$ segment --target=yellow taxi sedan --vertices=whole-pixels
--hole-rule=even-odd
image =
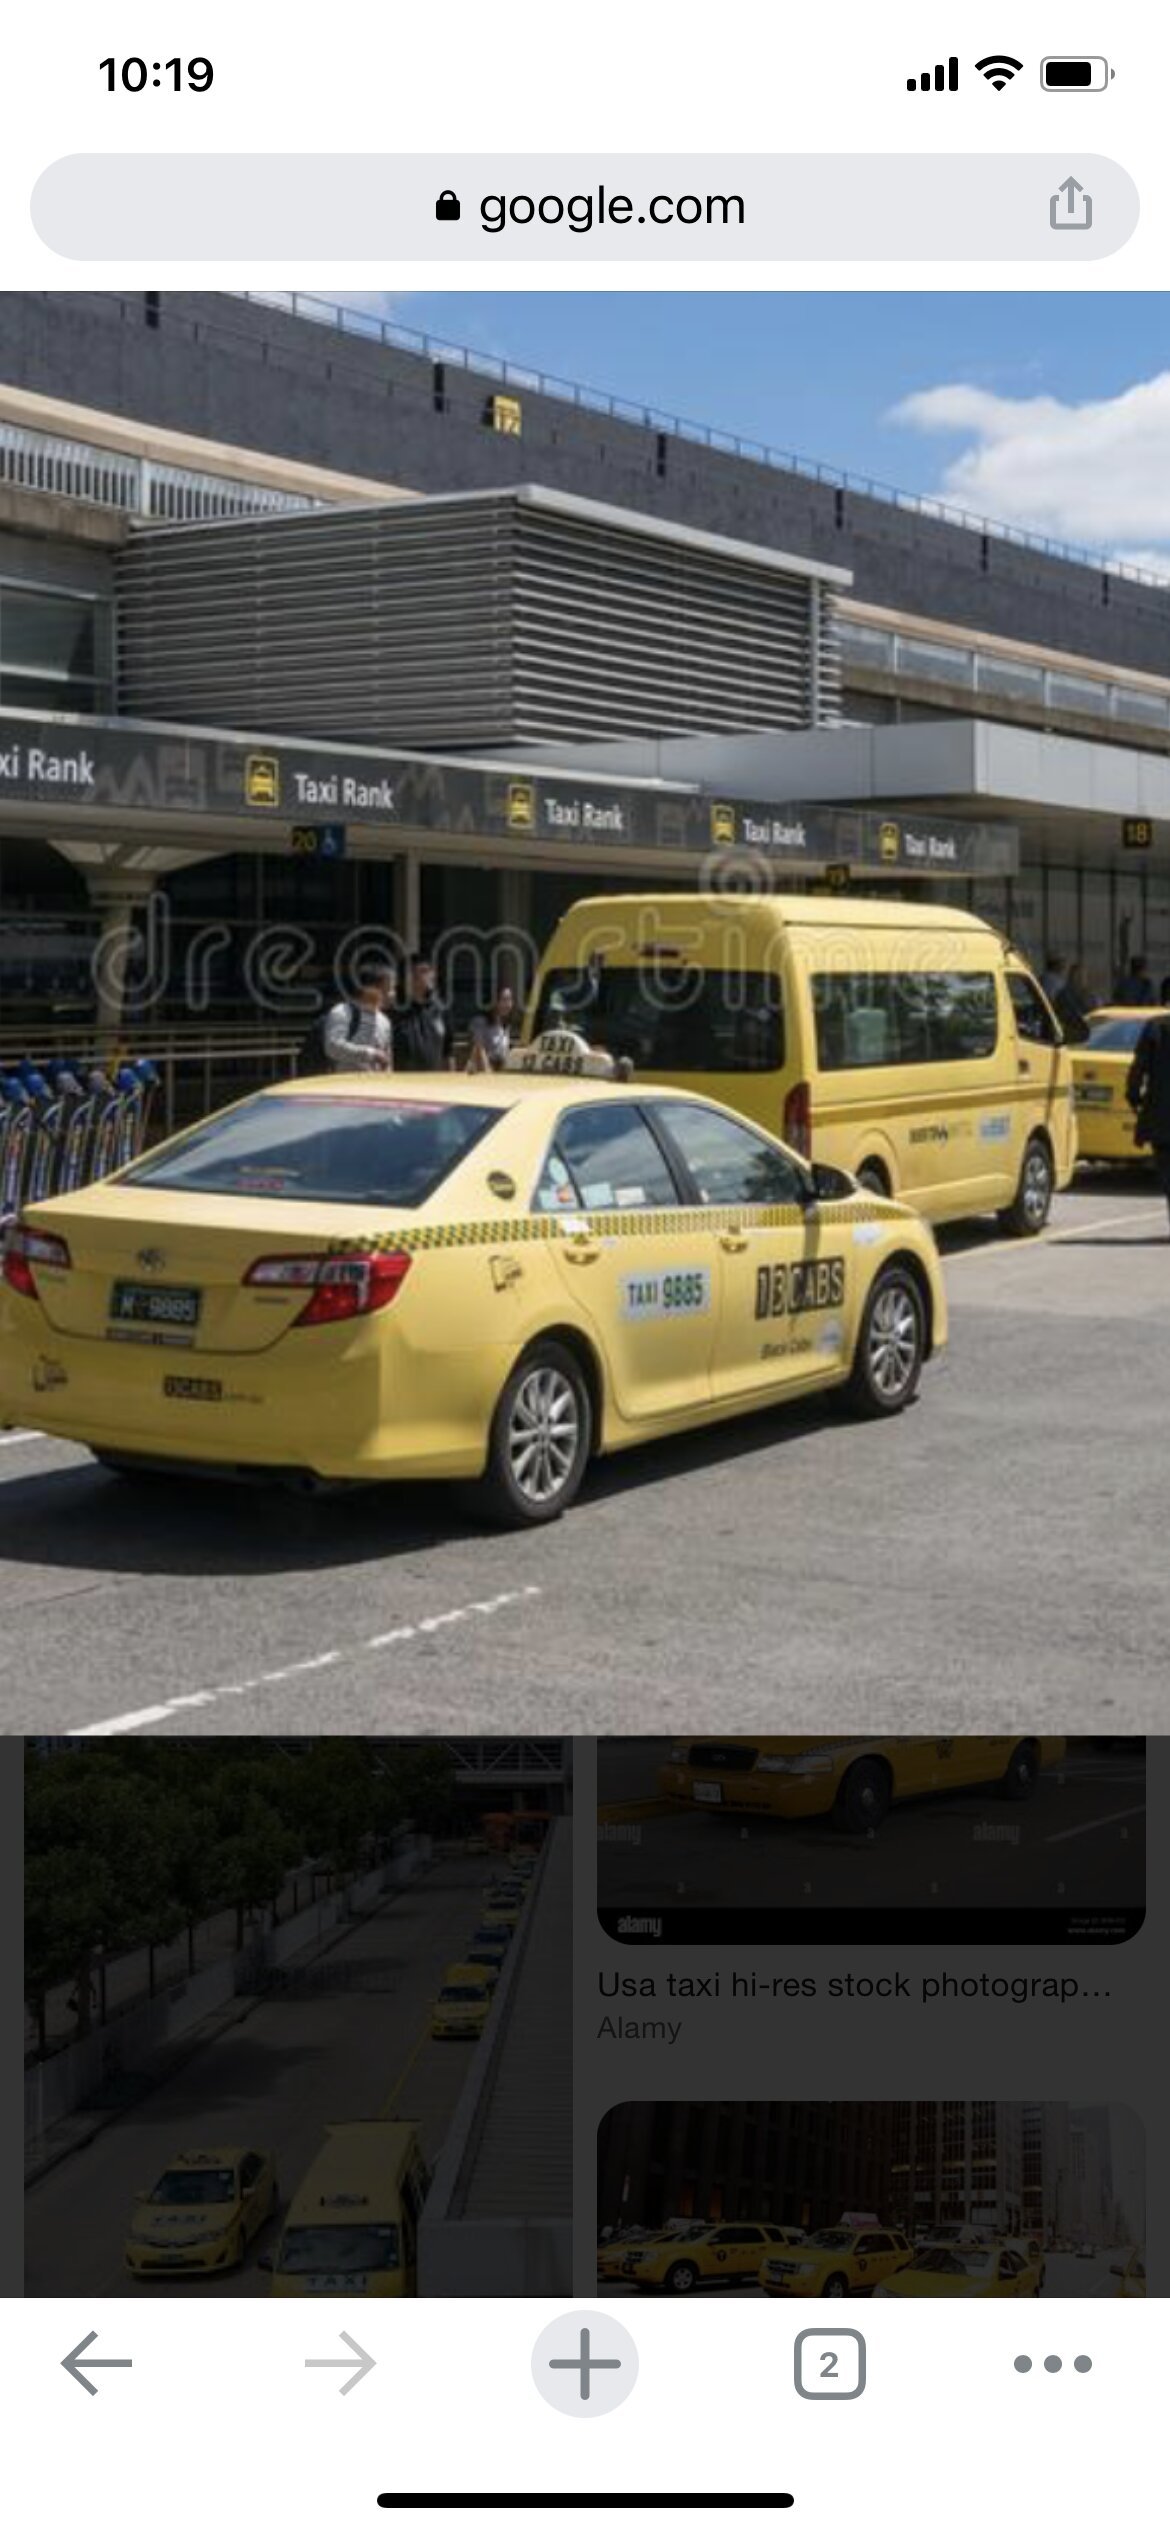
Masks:
[[[689,2294],[703,2285],[735,2285],[756,2284],[768,2252],[786,2242],[786,2228],[768,2223],[698,2223],[684,2229],[672,2229],[630,2250],[616,2274],[639,2289],[656,2288],[671,2294]]]
[[[659,1774],[659,1794],[670,1803],[702,1810],[797,1820],[828,1817],[834,1827],[848,1833],[873,1833],[896,1802],[962,1788],[989,1787],[1006,1799],[1026,1800],[1034,1793],[1041,1770],[1060,1764],[1067,1742],[1059,1736],[890,1736],[868,1739],[837,1734],[811,1741],[794,1736],[732,1736],[677,1744]]]
[[[430,2032],[433,2038],[478,2039],[486,2025],[495,1978],[485,1967],[469,1963],[457,1963],[448,1966],[431,2010]]]
[[[858,2222],[847,2217],[838,2225],[818,2229],[794,2249],[766,2258],[760,2272],[760,2284],[764,2294],[791,2298],[820,2297],[838,2298],[875,2292],[912,2260],[913,2247],[904,2232],[869,2219]]]
[[[1110,2264],[1110,2276],[1120,2281],[1112,2290],[1113,2296],[1128,2299],[1146,2299],[1146,2274],[1144,2256],[1137,2248],[1130,2247],[1123,2250],[1118,2260]]]
[[[1146,1157],[1134,1143],[1135,1115],[1126,1098],[1126,1084],[1142,1031],[1152,1018],[1162,1016],[1157,1010],[1109,1006],[1088,1015],[1088,1038],[1070,1048],[1079,1160],[1132,1164]]]
[[[140,2194],[124,2247],[125,2265],[134,2276],[215,2274],[241,2265],[249,2245],[277,2206],[278,2188],[274,2158],[261,2148],[225,2147],[179,2153],[164,2169],[151,2189]]]
[[[0,1416],[89,1446],[106,1467],[133,1474],[162,1468],[293,1480],[454,1479],[472,1482],[480,1512],[512,1524],[549,1522],[574,1500],[591,1457],[821,1390],[840,1390],[860,1413],[890,1417],[914,1399],[925,1360],[946,1340],[946,1306],[933,1235],[912,1211],[819,1168],[711,1100],[594,1076],[610,1059],[541,1044],[523,1051],[523,1069],[491,1076],[356,1076],[282,1083],[206,1120],[100,1184],[28,1209],[6,1243],[0,1298]]]
[[[903,2300],[947,2298],[1035,2298],[1040,2291],[1040,2265],[1027,2256],[1023,2248],[1006,2244],[966,2245],[924,2245],[904,2268],[875,2289],[876,2296]]]

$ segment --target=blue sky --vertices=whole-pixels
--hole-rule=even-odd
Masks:
[[[422,294],[379,302],[405,324],[658,407],[912,490],[944,493],[979,512],[1164,567],[1170,543],[1170,295],[1133,293],[927,294],[585,293]]]

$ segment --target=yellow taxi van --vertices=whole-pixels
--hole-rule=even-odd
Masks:
[[[260,2263],[271,2267],[274,2296],[414,2296],[417,2292],[418,2228],[431,2177],[414,2122],[368,2119],[329,2126],[322,2148],[292,2197],[277,2249]]]
[[[933,1222],[996,1212],[1008,1233],[1030,1237],[1044,1228],[1055,1192],[1069,1183],[1077,1157],[1071,1066],[1059,1023],[1027,965],[998,933],[975,916],[947,905],[807,895],[662,894],[580,900],[561,918],[541,964],[525,1024],[526,1039],[566,1026],[633,1068],[639,1083],[659,1082],[720,1099],[815,1161],[844,1170],[872,1192],[905,1200]]]

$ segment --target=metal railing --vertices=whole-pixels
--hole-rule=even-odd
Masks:
[[[1034,530],[981,516],[937,497],[917,493],[661,409],[634,401],[406,326],[363,308],[301,292],[235,291],[231,296],[393,348],[486,378],[513,391],[538,394],[586,411],[888,504],[908,512],[1055,559],[1093,568],[1115,579],[1157,589],[1170,588],[1170,564],[1164,573]]]
[[[153,1029],[147,1025],[129,1027],[104,1040],[93,1028],[39,1029],[21,1036],[9,1025],[0,1030],[0,1074],[24,1058],[39,1067],[53,1061],[85,1061],[100,1053],[104,1067],[149,1056],[161,1076],[153,1110],[153,1136],[162,1137],[265,1084],[292,1077],[303,1036],[274,1039],[251,1037],[237,1030],[201,1033]]]
[[[1054,719],[1074,712],[1147,729],[1170,730],[1170,685],[1135,687],[1096,671],[1079,659],[1062,669],[956,640],[953,644],[940,633],[929,638],[841,618],[839,624],[843,672],[867,669],[949,689],[965,688],[977,697],[996,697],[1040,707]]]
[[[0,484],[76,500],[158,522],[173,523],[305,513],[329,507],[324,500],[183,467],[0,421]]]

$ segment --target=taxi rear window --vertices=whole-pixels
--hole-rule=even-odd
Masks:
[[[1144,1012],[1139,1018],[1116,1018],[1092,1024],[1083,1043],[1085,1052],[1135,1052],[1150,1015]]]
[[[596,966],[551,969],[543,980],[533,1033],[571,1025],[615,1059],[629,1057],[638,1073],[735,1074],[781,1070],[785,1060],[783,1008],[779,978],[764,973],[734,969],[705,969],[652,957],[634,966]]]
[[[411,1208],[423,1204],[504,1112],[494,1107],[428,1101],[331,1098],[315,1094],[293,1097],[260,1095],[229,1112],[201,1123],[174,1143],[126,1171],[120,1183],[208,1194],[250,1196],[274,1202],[293,1201]]]

